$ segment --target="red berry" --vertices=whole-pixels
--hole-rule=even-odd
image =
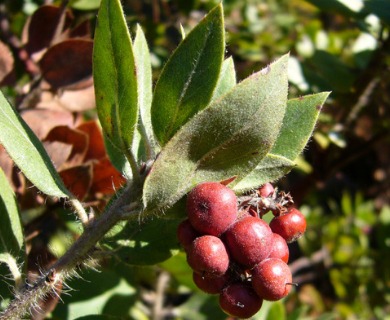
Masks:
[[[261,197],[267,197],[271,196],[274,192],[275,190],[272,184],[270,183],[266,183],[259,188],[258,192]]]
[[[224,274],[228,270],[229,264],[229,257],[226,249],[222,241],[218,238],[210,235],[207,235],[196,238],[188,248],[187,261],[190,266],[194,271],[203,275],[210,275],[219,276]]]
[[[306,220],[303,214],[299,210],[295,208],[291,208],[284,214],[277,216],[272,219],[270,223],[270,227],[274,233],[276,233],[283,237],[288,243],[296,240],[305,232],[306,228]]]
[[[272,232],[268,225],[261,219],[250,216],[245,216],[230,227],[225,234],[226,245],[229,251],[236,262],[250,268],[266,258],[267,258],[271,251],[272,237]]]
[[[186,219],[179,224],[177,230],[177,237],[181,245],[182,245],[185,250],[189,250],[188,249],[191,244],[196,238],[200,236],[200,235],[192,226],[188,219]]]
[[[271,301],[275,301],[280,299],[286,296],[290,292],[292,283],[292,275],[290,270],[287,264],[281,260],[273,258],[269,258],[259,263],[252,271],[252,284],[255,291],[259,296],[265,300]]]
[[[202,275],[198,273],[194,272],[193,275],[193,280],[197,287],[203,291],[210,294],[216,294],[220,293],[222,289],[226,286],[230,279],[230,275],[229,272],[221,276],[215,277],[205,274],[207,275]]]
[[[257,313],[260,309],[262,305],[263,300],[258,296],[250,285],[243,283],[235,283],[225,288],[221,293],[219,299],[219,303],[222,310],[226,313],[234,317],[243,318],[247,318],[251,317]]]
[[[286,242],[283,237],[276,233],[273,233],[272,240],[272,244],[271,246],[272,248],[268,258],[276,258],[280,259],[286,263],[288,263],[289,255],[289,249]]]
[[[203,234],[207,234],[216,236],[220,236],[237,218],[237,198],[233,191],[224,185],[216,182],[206,182],[196,186],[188,195],[187,202],[187,211],[188,217],[193,227],[199,232]]]

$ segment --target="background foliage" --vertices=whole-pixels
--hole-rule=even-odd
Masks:
[[[291,192],[297,204],[307,217],[309,227],[306,235],[291,247],[290,266],[300,287],[282,302],[265,304],[256,319],[385,319],[390,312],[390,129],[390,3],[384,0],[348,1],[225,0],[224,4],[228,56],[232,56],[237,70],[237,79],[241,80],[287,52],[291,55],[289,69],[290,97],[331,90],[332,94],[322,113],[314,136],[307,150],[299,160],[299,166],[276,184],[282,189]],[[43,49],[53,37],[50,24],[60,9],[46,7],[33,15],[38,8],[49,1],[13,0],[0,3],[0,73],[1,89],[44,144],[65,183],[75,195],[98,208],[102,208],[111,194],[123,183],[123,179],[109,162],[104,147],[104,142],[96,125],[91,77],[91,53],[98,0],[71,0],[63,30],[67,30],[65,39],[61,38],[39,62]],[[47,318],[58,319],[99,319],[95,314],[108,315],[101,318],[142,319],[224,319],[215,298],[198,292],[194,286],[183,252],[155,267],[132,267],[107,259],[102,264],[100,273],[92,271],[82,273],[82,278],[67,283],[72,290]],[[7,157],[5,151],[0,148],[0,165],[13,187],[21,212],[29,262],[27,268],[31,276],[64,252],[80,231],[77,223],[62,204],[48,201],[23,178]],[[182,38],[180,25],[188,32],[218,1],[128,1],[122,1],[130,29],[134,35],[138,23],[142,26],[152,54],[153,78],[157,77],[169,55]],[[2,277],[0,295],[6,300],[10,295],[7,277]],[[9,271],[0,263],[0,274],[6,275]],[[71,65],[79,65],[78,72],[71,71]],[[47,302],[45,309],[50,312],[52,306]]]

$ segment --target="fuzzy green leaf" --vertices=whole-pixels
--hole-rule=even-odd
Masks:
[[[25,254],[24,251],[24,238],[23,231],[18,208],[15,196],[2,169],[0,167],[0,247],[0,262],[6,263],[14,277],[18,277],[21,273],[18,269],[18,264],[24,263]],[[18,281],[19,279],[14,279]]]
[[[170,58],[164,68],[156,85],[151,109],[153,130],[159,142],[163,147],[183,124],[184,125],[194,114],[206,107],[210,101],[219,76],[224,54],[224,28],[222,6],[221,4],[211,10],[208,14],[182,41]]]
[[[234,185],[233,190],[239,194],[244,192],[255,188],[267,182],[276,180],[288,173],[295,165],[293,161],[281,156],[269,153],[266,157],[264,157],[260,163],[256,166],[254,170],[249,173],[245,178],[239,181]]]
[[[322,107],[330,93],[326,92],[310,95],[309,95],[294,99],[289,99],[280,134],[276,142],[271,151],[271,153],[283,156],[291,160],[295,160],[303,150],[312,134],[320,112]]]
[[[238,194],[258,187],[264,183],[277,180],[287,174],[295,165],[294,161],[303,150],[312,134],[315,125],[321,108],[329,94],[328,92],[320,93],[289,100],[280,133],[271,151],[256,167],[250,174],[241,180],[237,179],[232,183],[233,188]]]
[[[224,60],[215,90],[214,91],[212,99],[213,101],[215,100],[232,89],[236,84],[236,74],[234,64],[232,57],[227,58],[229,59]]]
[[[217,181],[236,176],[240,179],[252,171],[260,161],[271,149],[279,133],[281,126],[287,102],[287,69],[288,57],[287,55],[241,82],[230,91],[194,117],[176,134],[161,152],[144,184],[143,200],[147,211],[152,211],[171,206],[196,184],[205,181]]]
[[[71,194],[66,188],[53,165],[46,151],[40,141],[14,108],[8,102],[0,91],[0,142],[4,147],[17,166],[34,185],[45,194],[55,197],[68,198]]]
[[[136,70],[134,60],[132,44],[130,36],[119,0],[102,0],[98,15],[95,33],[93,56],[93,74],[95,89],[96,102],[99,119],[105,134],[110,140],[114,146],[126,154],[131,150],[134,132],[138,121],[138,106]]]
[[[123,229],[112,237],[106,237],[104,241],[105,245],[108,245],[110,249],[114,251],[116,256],[126,263],[132,265],[152,265],[166,260],[178,252],[179,246],[176,234],[176,230],[178,225],[182,219],[153,219],[141,223],[137,221],[128,222]]]
[[[137,30],[133,45],[135,63],[137,72],[138,94],[138,101],[141,121],[140,130],[147,139],[147,141],[144,141],[146,153],[147,153],[146,158],[150,158],[159,151],[157,141],[155,141],[151,120],[152,89],[152,69],[151,65],[150,54],[144,33],[139,25],[137,25]]]

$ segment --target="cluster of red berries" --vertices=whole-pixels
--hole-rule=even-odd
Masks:
[[[210,294],[219,294],[219,303],[223,311],[232,316],[242,318],[249,318],[259,311],[264,300],[275,301],[285,297],[290,291],[292,283],[292,274],[287,264],[289,257],[289,251],[287,243],[295,240],[305,232],[307,222],[301,212],[291,206],[292,200],[288,195],[277,196],[275,191],[271,184],[264,185],[254,194],[238,199],[233,191],[224,185],[216,182],[208,182],[197,185],[188,195],[187,202],[187,212],[188,218],[179,225],[177,232],[179,241],[187,253],[187,262],[193,270],[193,281],[203,291]],[[271,221],[269,225],[261,218],[266,211],[271,211],[275,216]]]

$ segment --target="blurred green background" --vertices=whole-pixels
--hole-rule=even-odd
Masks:
[[[266,303],[255,319],[390,319],[390,0],[224,0],[224,5],[227,36],[227,56],[233,56],[239,81],[287,52],[291,55],[289,69],[290,97],[325,91],[333,91],[321,114],[313,137],[295,169],[286,177],[276,183],[280,189],[291,192],[297,205],[307,217],[308,229],[306,235],[291,246],[290,267],[299,286],[282,302]],[[158,266],[148,267],[131,267],[110,261],[101,265],[102,272],[82,272],[82,279],[74,279],[66,285],[73,289],[47,318],[56,319],[158,319],[226,319],[218,307],[217,298],[200,293],[193,285],[184,254],[181,253]],[[219,1],[181,0],[122,0],[130,29],[134,31],[138,22],[144,30],[151,50],[155,80],[169,55],[181,39],[181,25],[187,32]],[[0,1],[1,19],[9,21],[11,33],[20,38],[27,18],[41,5],[52,1],[24,0]],[[93,31],[99,0],[72,0],[69,5],[77,21],[89,21]],[[1,88],[16,105],[24,83],[29,82],[29,77],[19,63],[13,85],[3,84]],[[60,252],[68,231],[62,227],[51,238],[48,248],[56,247]],[[0,35],[1,40],[6,43],[9,39],[4,32]],[[60,219],[73,220],[63,214]]]

